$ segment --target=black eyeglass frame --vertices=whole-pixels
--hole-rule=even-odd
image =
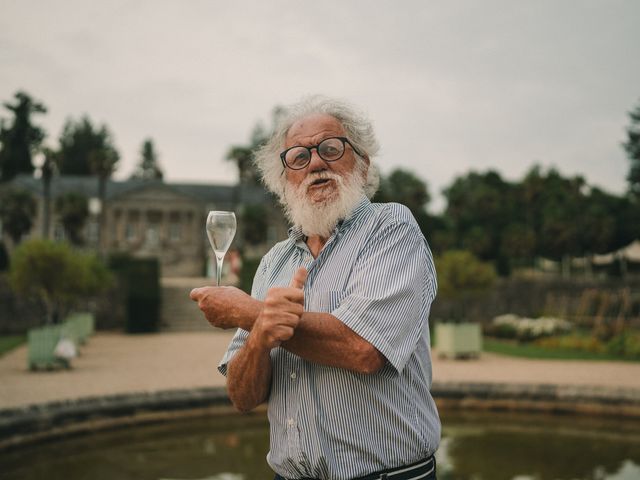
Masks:
[[[283,165],[285,169],[288,168],[292,170],[300,170],[306,168],[311,161],[312,155],[312,150],[315,149],[321,159],[326,162],[329,163],[337,161],[341,159],[346,151],[345,143],[349,145],[358,156],[363,157],[363,156],[352,144],[347,137],[327,137],[316,145],[310,146],[295,145],[281,152],[280,157]],[[337,158],[330,160],[324,158],[318,149],[319,145],[326,141],[333,139],[341,140],[344,149],[341,155]],[[309,154],[308,161],[304,165],[297,168],[288,165],[285,159],[287,152],[296,148],[304,148],[308,150]]]

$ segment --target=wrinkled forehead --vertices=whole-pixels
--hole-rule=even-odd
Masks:
[[[340,121],[331,115],[325,114],[313,114],[302,118],[293,123],[287,132],[285,139],[285,147],[296,145],[309,145],[316,144],[324,138],[335,136],[345,136],[345,130]]]

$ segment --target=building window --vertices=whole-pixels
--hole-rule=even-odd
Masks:
[[[110,238],[110,242],[114,245],[118,245],[121,240],[120,235],[120,226],[125,222],[122,218],[122,213],[120,209],[114,209],[111,218],[107,221],[109,232]]]
[[[111,243],[116,244],[118,244],[119,240],[120,240],[119,235],[118,221],[119,220],[115,219],[110,223],[109,228],[110,226]]]
[[[145,242],[148,247],[153,248],[158,247],[160,243],[160,237],[158,229],[156,225],[151,225],[147,227],[146,234]]]
[[[87,237],[90,244],[97,244],[99,239],[99,225],[97,221],[89,221],[87,227]]]
[[[182,231],[180,223],[174,222],[170,224],[169,229],[169,237],[170,241],[175,242],[180,241],[182,236]]]
[[[61,223],[56,223],[54,226],[53,237],[55,241],[64,241],[66,238],[64,228]]]
[[[133,223],[128,223],[126,224],[125,233],[125,237],[128,242],[133,242],[137,240],[137,225]]]

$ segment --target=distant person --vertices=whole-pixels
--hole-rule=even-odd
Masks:
[[[219,328],[239,328],[218,368],[227,378],[229,398],[244,413],[267,401],[271,444],[267,460],[279,479],[436,479],[434,455],[440,440],[440,420],[430,390],[432,379],[428,319],[430,306],[436,294],[436,277],[430,249],[409,209],[396,203],[375,204],[368,201],[377,188],[378,176],[369,159],[379,150],[371,123],[346,103],[323,97],[312,97],[290,107],[268,143],[257,153],[256,163],[268,188],[277,194],[292,225],[288,239],[275,245],[263,258],[255,275],[251,297],[234,287],[202,287],[190,292],[210,323]]]

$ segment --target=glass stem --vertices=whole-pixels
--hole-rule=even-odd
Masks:
[[[221,277],[223,261],[224,257],[220,257],[216,256],[216,261],[217,265],[216,272],[217,282],[217,286],[220,286]]]

